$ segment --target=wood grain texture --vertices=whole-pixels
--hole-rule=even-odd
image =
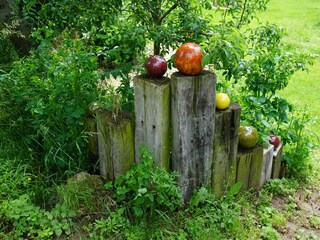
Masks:
[[[241,109],[240,105],[235,103],[231,103],[228,109],[224,110],[216,110],[215,119],[215,129],[213,151],[212,178],[212,189],[217,197],[221,197],[226,190],[230,186],[236,182],[236,169],[237,161],[236,161],[238,145],[238,130],[240,123],[240,117]]]
[[[172,168],[180,174],[179,182],[185,202],[189,200],[194,189],[201,186],[210,186],[211,184],[213,150],[215,111],[215,99],[216,75],[207,71],[203,71],[200,75],[194,76],[188,76],[177,73],[174,73],[171,78],[171,101],[172,137]]]
[[[237,161],[237,182],[242,182],[242,189],[246,190],[249,189],[253,189],[257,190],[260,189],[260,182],[262,170],[263,152],[263,148],[261,145],[257,144],[257,145],[250,149],[246,149],[238,148]]]
[[[164,77],[155,80],[142,75],[134,78],[135,106],[135,159],[137,163],[140,162],[138,151],[140,145],[146,146],[153,154],[153,160],[156,166],[162,167],[169,170],[170,162],[170,102],[171,98],[170,83],[170,79]]]
[[[262,172],[260,182],[260,187],[264,187],[262,186],[271,179],[272,171],[273,158],[274,150],[274,146],[270,144],[268,144],[268,147],[263,150],[263,157],[262,168]]]
[[[89,152],[95,156],[98,156],[98,142],[97,129],[97,125],[96,121],[94,117],[87,117],[86,119],[85,117],[84,124],[85,130],[89,133],[88,142],[88,146]]]
[[[113,180],[123,174],[131,167],[134,162],[134,134],[133,127],[132,118],[130,114],[120,113],[116,116],[114,113],[103,109],[98,109],[96,114],[98,133],[99,156],[100,166],[100,175],[107,180]]]
[[[250,171],[251,162],[252,156],[252,151],[239,151],[238,155],[237,156],[237,174],[236,181],[242,183],[242,189],[246,190],[249,189]]]
[[[250,188],[254,188],[252,189],[259,190],[260,188],[260,181],[262,172],[263,152],[263,146],[258,144],[250,150],[252,150],[252,156],[250,168],[250,178],[248,186]]]
[[[280,178],[281,166],[283,151],[283,143],[281,142],[277,149],[275,149],[273,156],[272,174],[272,178]]]

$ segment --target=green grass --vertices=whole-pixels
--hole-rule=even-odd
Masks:
[[[286,28],[288,35],[284,38],[284,42],[289,45],[293,48],[298,49],[298,51],[313,54],[320,54],[320,20],[319,16],[320,8],[320,2],[317,0],[298,0],[294,1],[288,0],[271,0],[268,5],[268,10],[264,13],[259,16],[260,21],[265,21],[274,22]]]
[[[308,68],[308,71],[300,71],[295,73],[290,81],[288,86],[282,91],[280,93],[281,96],[287,99],[299,109],[306,109],[314,119],[313,123],[307,126],[307,130],[315,134],[315,142],[318,143],[320,139],[320,98],[319,96],[320,90],[320,19],[319,15],[320,9],[320,0],[298,0],[294,1],[290,0],[270,0],[267,11],[259,15],[259,20],[263,22],[272,22],[284,27],[286,30],[286,35],[283,39],[283,44],[287,45],[288,51],[311,54],[314,58],[314,64]],[[318,146],[313,152],[313,161],[315,169],[320,170],[320,146]],[[320,172],[319,175],[317,182],[320,182]]]
[[[297,108],[302,109],[306,108],[310,113],[311,116],[315,118],[320,115],[320,100],[319,102],[320,85],[319,81],[320,75],[320,20],[319,16],[320,8],[320,1],[316,0],[298,0],[294,1],[290,0],[283,0],[279,1],[275,0],[270,0],[267,11],[263,13],[259,16],[260,21],[264,22],[268,21],[283,26],[286,30],[287,35],[283,38],[283,44],[287,45],[287,50],[299,53],[306,53],[314,56],[314,65],[309,67],[309,71],[299,71],[294,74],[286,89],[283,90],[280,94],[291,102],[295,104]],[[319,119],[313,124],[308,127],[309,130],[318,134],[319,136],[320,123]]]

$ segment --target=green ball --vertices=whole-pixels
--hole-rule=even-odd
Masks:
[[[258,140],[258,132],[255,127],[249,126],[240,126],[239,129],[239,146],[242,148],[248,149],[253,147],[257,144]]]

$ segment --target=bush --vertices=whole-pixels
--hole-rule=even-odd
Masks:
[[[283,131],[281,132],[283,141],[286,143],[285,147],[285,151],[283,159],[287,166],[287,176],[293,178],[304,181],[311,177],[312,175],[311,152],[315,145],[311,134],[307,132],[306,127],[311,121],[310,116],[305,112],[301,112],[290,115],[290,120],[284,127]]]
[[[162,211],[171,212],[182,206],[182,196],[178,185],[176,179],[178,175],[175,173],[169,173],[164,169],[153,166],[152,155],[146,148],[140,148],[140,156],[141,162],[128,171],[127,173],[115,180],[114,187],[115,192],[114,197],[120,205],[126,206],[128,212],[130,217],[154,219],[158,213]]]
[[[12,71],[0,80],[0,113],[1,111],[0,123],[10,129],[11,135],[15,140],[25,146],[37,160],[42,160],[41,165],[48,169],[63,170],[86,166],[87,155],[86,151],[86,139],[87,135],[84,129],[83,121],[88,105],[99,98],[97,66],[97,58],[92,54],[87,52],[80,40],[68,39],[55,48],[47,41],[43,42],[38,49],[32,52],[31,56],[14,64]]]

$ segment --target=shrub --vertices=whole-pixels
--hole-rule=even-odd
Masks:
[[[43,42],[38,49],[32,52],[30,56],[15,64],[11,72],[0,79],[0,110],[3,114],[0,118],[0,123],[9,128],[14,139],[27,147],[37,159],[42,160],[41,165],[49,169],[63,170],[86,166],[86,139],[87,135],[84,129],[83,121],[88,105],[99,97],[98,83],[98,76],[96,72],[97,64],[97,58],[92,54],[87,52],[80,40],[68,39],[55,48],[47,41]]]
[[[120,205],[126,206],[129,216],[137,218],[147,218],[152,219],[157,215],[159,211],[163,211],[172,212],[182,206],[182,197],[179,186],[176,181],[177,173],[169,173],[164,169],[153,166],[152,155],[146,148],[140,148],[140,156],[141,162],[131,169],[124,175],[115,180],[114,187],[115,192],[114,197]]]

